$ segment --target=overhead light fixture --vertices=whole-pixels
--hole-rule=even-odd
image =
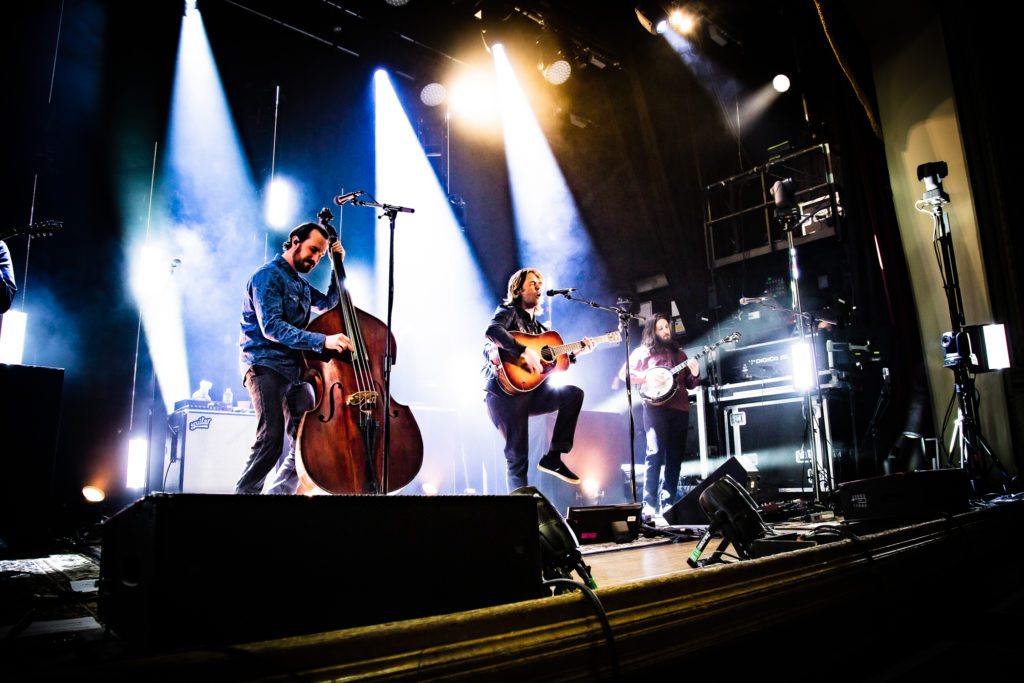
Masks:
[[[434,82],[428,84],[422,88],[420,95],[421,102],[425,105],[431,107],[435,107],[444,103],[447,98],[447,91],[444,85],[440,83]]]
[[[772,84],[774,89],[779,93],[784,93],[788,91],[791,86],[791,82],[788,76],[784,74],[778,74],[773,79]]]
[[[696,17],[691,13],[680,8],[674,8],[669,16],[669,23],[673,29],[682,34],[688,34],[692,32],[696,24]]]
[[[539,66],[546,81],[554,85],[560,85],[566,82],[570,77],[572,70],[571,63],[562,56],[546,65],[542,63]]]
[[[544,31],[536,38],[537,60],[537,65],[545,80],[554,85],[560,85],[566,82],[572,74],[572,66],[566,53],[555,36],[548,31]],[[586,61],[581,63],[585,65]]]
[[[664,33],[667,29],[669,25],[668,16],[659,3],[653,2],[642,2],[635,7],[635,13],[639,22],[647,32],[653,35],[659,35]]]

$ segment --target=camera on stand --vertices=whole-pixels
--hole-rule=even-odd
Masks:
[[[930,203],[937,199],[941,200],[944,203],[949,203],[950,199],[949,195],[944,192],[942,186],[941,179],[948,175],[948,168],[946,162],[942,161],[924,163],[917,167],[917,176],[919,180],[924,182],[926,190],[922,198],[924,202]]]

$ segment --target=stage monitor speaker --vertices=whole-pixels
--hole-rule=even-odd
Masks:
[[[99,618],[122,637],[158,648],[245,642],[460,611],[541,597],[543,593],[537,503],[528,496],[415,497],[411,496],[246,496],[194,494],[155,494],[139,500],[110,519],[104,526],[99,592]]]
[[[572,507],[568,509],[567,522],[574,532],[581,544],[612,542],[626,542],[638,539],[641,522],[641,503],[630,504],[590,506],[586,507]],[[621,534],[617,531],[624,528],[625,533]],[[615,524],[620,521],[625,527]]]
[[[64,370],[55,368],[0,364],[0,438],[4,442],[0,449],[0,466],[4,474],[0,478],[0,538],[16,553],[36,553],[45,550],[49,535],[54,467],[60,426]]]
[[[843,483],[838,487],[844,517],[846,521],[903,517],[931,518],[942,515],[960,513],[968,510],[971,493],[970,477],[967,470],[958,469],[925,470],[881,476]]]
[[[663,514],[665,520],[671,525],[706,525],[710,523],[699,503],[700,494],[717,480],[726,475],[730,476],[748,492],[753,499],[757,499],[759,476],[757,467],[741,456],[734,456],[729,458],[719,467]]]

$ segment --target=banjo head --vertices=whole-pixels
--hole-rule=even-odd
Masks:
[[[666,368],[657,367],[648,369],[644,376],[644,383],[640,391],[641,397],[651,402],[663,400],[671,396],[674,389],[674,379],[672,373]]]

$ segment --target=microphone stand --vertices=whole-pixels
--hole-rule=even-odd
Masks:
[[[415,213],[413,208],[355,199],[351,203],[358,206],[378,208],[383,212],[378,219],[388,216],[389,222],[388,302],[387,302],[385,350],[383,362],[384,387],[383,406],[384,413],[383,430],[383,450],[381,479],[383,496],[388,494],[388,483],[391,425],[390,419],[392,350],[391,346],[392,334],[392,318],[394,298],[394,280],[395,260],[394,256],[396,219],[398,213]]]
[[[776,211],[776,215],[787,238],[790,261],[791,288],[794,306],[793,310],[796,314],[800,343],[807,343],[810,350],[812,370],[813,394],[817,399],[819,410],[823,410],[823,406],[814,337],[814,327],[813,322],[809,331],[810,341],[805,342],[805,321],[819,319],[803,312],[800,294],[798,258],[793,235],[796,229],[813,216],[814,214],[801,218],[799,212],[787,211],[780,207]],[[812,396],[809,391],[805,400],[805,407],[811,428],[811,456],[814,499],[816,503],[822,503],[821,468],[826,468],[826,487],[831,494],[833,488],[833,476],[831,462],[826,463],[821,451],[821,427]]]
[[[596,309],[614,313],[618,319],[618,327],[624,343],[626,362],[626,387],[629,421],[630,473],[631,494],[633,503],[637,502],[635,443],[635,422],[633,416],[632,385],[629,363],[630,357],[629,330],[629,323],[631,319],[643,322],[643,318],[631,313],[623,306],[607,306],[578,297],[574,297],[567,293],[560,293],[565,299],[586,305]]]

